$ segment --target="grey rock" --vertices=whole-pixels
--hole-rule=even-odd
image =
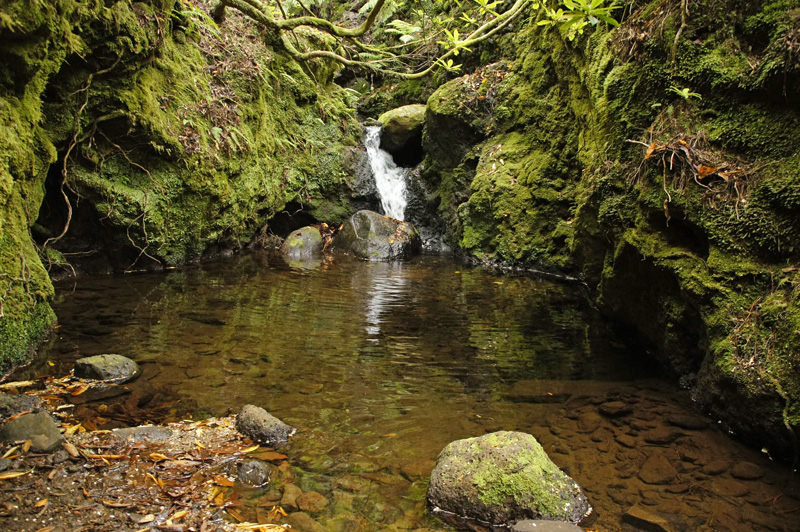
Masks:
[[[64,439],[60,432],[59,427],[50,415],[45,412],[38,412],[24,415],[12,421],[6,423],[0,430],[0,441],[9,442],[32,440],[31,451],[41,453],[49,453],[59,448]]]
[[[256,487],[263,487],[269,482],[272,472],[272,466],[260,460],[254,459],[249,459],[242,462],[239,466],[237,474],[237,479],[241,482],[248,485]]]
[[[115,354],[102,354],[94,356],[82,358],[76,361],[74,371],[75,376],[83,378],[101,380],[110,383],[120,384],[133,380],[140,374],[140,370],[135,361],[121,355]]]
[[[240,413],[236,416],[236,430],[254,441],[276,447],[280,446],[286,443],[291,436],[296,432],[296,429],[284,423],[267,412],[263,408],[252,405],[245,405]]]
[[[518,432],[497,432],[479,437],[460,440],[448,444],[440,454],[436,466],[431,474],[428,495],[428,506],[435,512],[439,511],[467,519],[501,526],[528,519],[552,520],[578,522],[592,511],[582,489],[552,462],[534,436]]]
[[[363,210],[356,213],[348,219],[334,238],[333,244],[335,248],[368,260],[386,260],[407,257],[419,252],[421,248],[421,239],[416,229],[412,224],[387,217],[371,211]]]
[[[554,521],[532,520],[524,520],[516,522],[511,528],[511,532],[582,532],[583,529],[573,523]]]
[[[36,396],[24,394],[14,395],[7,394],[0,392],[0,420],[3,420],[25,411],[34,411],[38,410],[41,404],[40,398]]]
[[[322,253],[324,241],[320,231],[315,227],[311,226],[307,226],[294,231],[286,237],[281,247],[281,252],[286,256],[294,259],[314,257]]]

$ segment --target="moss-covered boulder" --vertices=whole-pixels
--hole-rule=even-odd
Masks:
[[[408,222],[400,221],[371,211],[363,210],[358,212],[349,218],[334,238],[333,246],[337,249],[349,254],[368,260],[386,260],[410,257],[421,250],[421,238],[415,227]]]
[[[523,433],[502,431],[483,436],[455,441],[443,448],[431,476],[427,499],[429,508],[435,513],[446,514],[497,526],[509,526],[518,521],[532,519],[579,522],[592,511],[585,495],[576,482],[560,470],[549,458],[542,447],[533,436]]]
[[[307,226],[292,232],[286,239],[281,246],[281,251],[287,258],[294,259],[300,259],[313,257],[322,253],[324,243],[322,235],[317,227]]]
[[[76,360],[74,371],[76,377],[100,380],[108,383],[119,384],[125,383],[133,380],[139,376],[141,372],[137,363],[130,358],[117,354],[103,354],[83,358]]]
[[[381,141],[381,148],[393,154],[407,148],[410,143],[420,144],[425,117],[426,109],[425,104],[411,104],[388,111],[379,116],[378,121],[382,124]]]

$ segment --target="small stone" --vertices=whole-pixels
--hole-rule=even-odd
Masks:
[[[675,484],[667,487],[666,490],[668,493],[679,494],[685,493],[689,491],[690,487],[688,484]]]
[[[7,423],[0,429],[0,441],[11,442],[32,440],[31,451],[39,453],[49,453],[59,448],[64,439],[60,432],[59,427],[50,415],[45,412],[26,414]]]
[[[756,480],[764,476],[764,470],[757,465],[750,462],[738,462],[731,468],[731,475],[735,478],[742,480]]]
[[[329,503],[328,499],[319,493],[311,491],[303,494],[297,497],[296,502],[299,509],[305,512],[314,513],[320,513]]]
[[[133,380],[141,373],[137,363],[129,358],[116,354],[102,354],[98,355],[79,359],[75,362],[74,372],[75,376],[83,378],[101,380],[108,383],[120,384]]]
[[[533,520],[523,520],[515,523],[511,528],[512,532],[582,532],[583,529],[573,523],[553,521]]]
[[[272,469],[270,465],[260,460],[254,459],[247,459],[239,467],[237,474],[237,479],[241,482],[248,485],[256,487],[261,487],[267,484],[271,478]]]
[[[603,422],[603,418],[596,412],[592,410],[581,415],[577,422],[578,426],[578,431],[582,433],[591,433],[598,429]]]
[[[0,392],[0,421],[20,413],[27,411],[36,411],[40,407],[41,401],[39,397],[25,394],[11,395]]]
[[[639,504],[630,508],[623,516],[622,521],[640,529],[652,532],[674,532],[675,528],[663,517],[655,513]]]
[[[631,413],[632,409],[629,405],[621,401],[612,401],[601,404],[599,408],[600,413],[606,416],[614,418],[623,416]]]
[[[642,435],[646,442],[653,444],[662,445],[670,444],[685,434],[678,430],[670,427],[659,427],[654,429],[646,431]]]
[[[729,469],[729,464],[726,460],[718,459],[720,460],[715,460],[705,465],[701,470],[702,473],[709,475],[718,475],[723,473]]]
[[[434,460],[422,459],[405,465],[401,469],[401,473],[410,480],[429,476],[435,465]]]
[[[732,479],[723,478],[721,479],[717,479],[713,481],[712,488],[717,494],[730,497],[743,497],[749,493],[749,488],[740,482]]]
[[[296,429],[284,423],[280,420],[271,415],[262,408],[252,405],[245,405],[240,413],[236,416],[236,430],[255,441],[275,447],[285,444],[288,440],[296,431]]]
[[[285,520],[292,530],[296,530],[304,532],[326,532],[326,529],[305,512],[296,512],[290,514]]]
[[[302,491],[299,487],[294,484],[286,484],[284,487],[284,491],[280,503],[281,507],[297,508],[297,499],[302,495]]]
[[[297,387],[297,390],[302,394],[307,395],[311,395],[316,394],[323,390],[324,386],[322,383],[308,383],[306,384],[302,384]]]
[[[620,434],[616,436],[615,440],[621,445],[628,448],[636,448],[638,440],[634,437],[630,435],[626,434]]]
[[[667,459],[660,455],[650,456],[642,467],[638,475],[641,480],[648,484],[667,484],[674,480],[676,476],[675,470]]]
[[[686,430],[702,430],[707,428],[708,424],[706,421],[698,417],[689,415],[673,415],[668,418],[668,422],[673,425]]]

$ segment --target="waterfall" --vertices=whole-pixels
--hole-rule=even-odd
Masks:
[[[409,169],[398,167],[394,162],[391,155],[385,151],[380,149],[380,142],[381,126],[367,126],[364,143],[384,212],[387,216],[403,221],[407,202],[406,195],[406,177]]]

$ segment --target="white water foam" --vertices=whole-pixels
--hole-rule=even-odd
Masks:
[[[381,126],[367,126],[364,143],[384,212],[388,216],[402,221],[407,203],[406,194],[406,178],[409,170],[397,166],[388,152],[380,149],[380,142]]]

